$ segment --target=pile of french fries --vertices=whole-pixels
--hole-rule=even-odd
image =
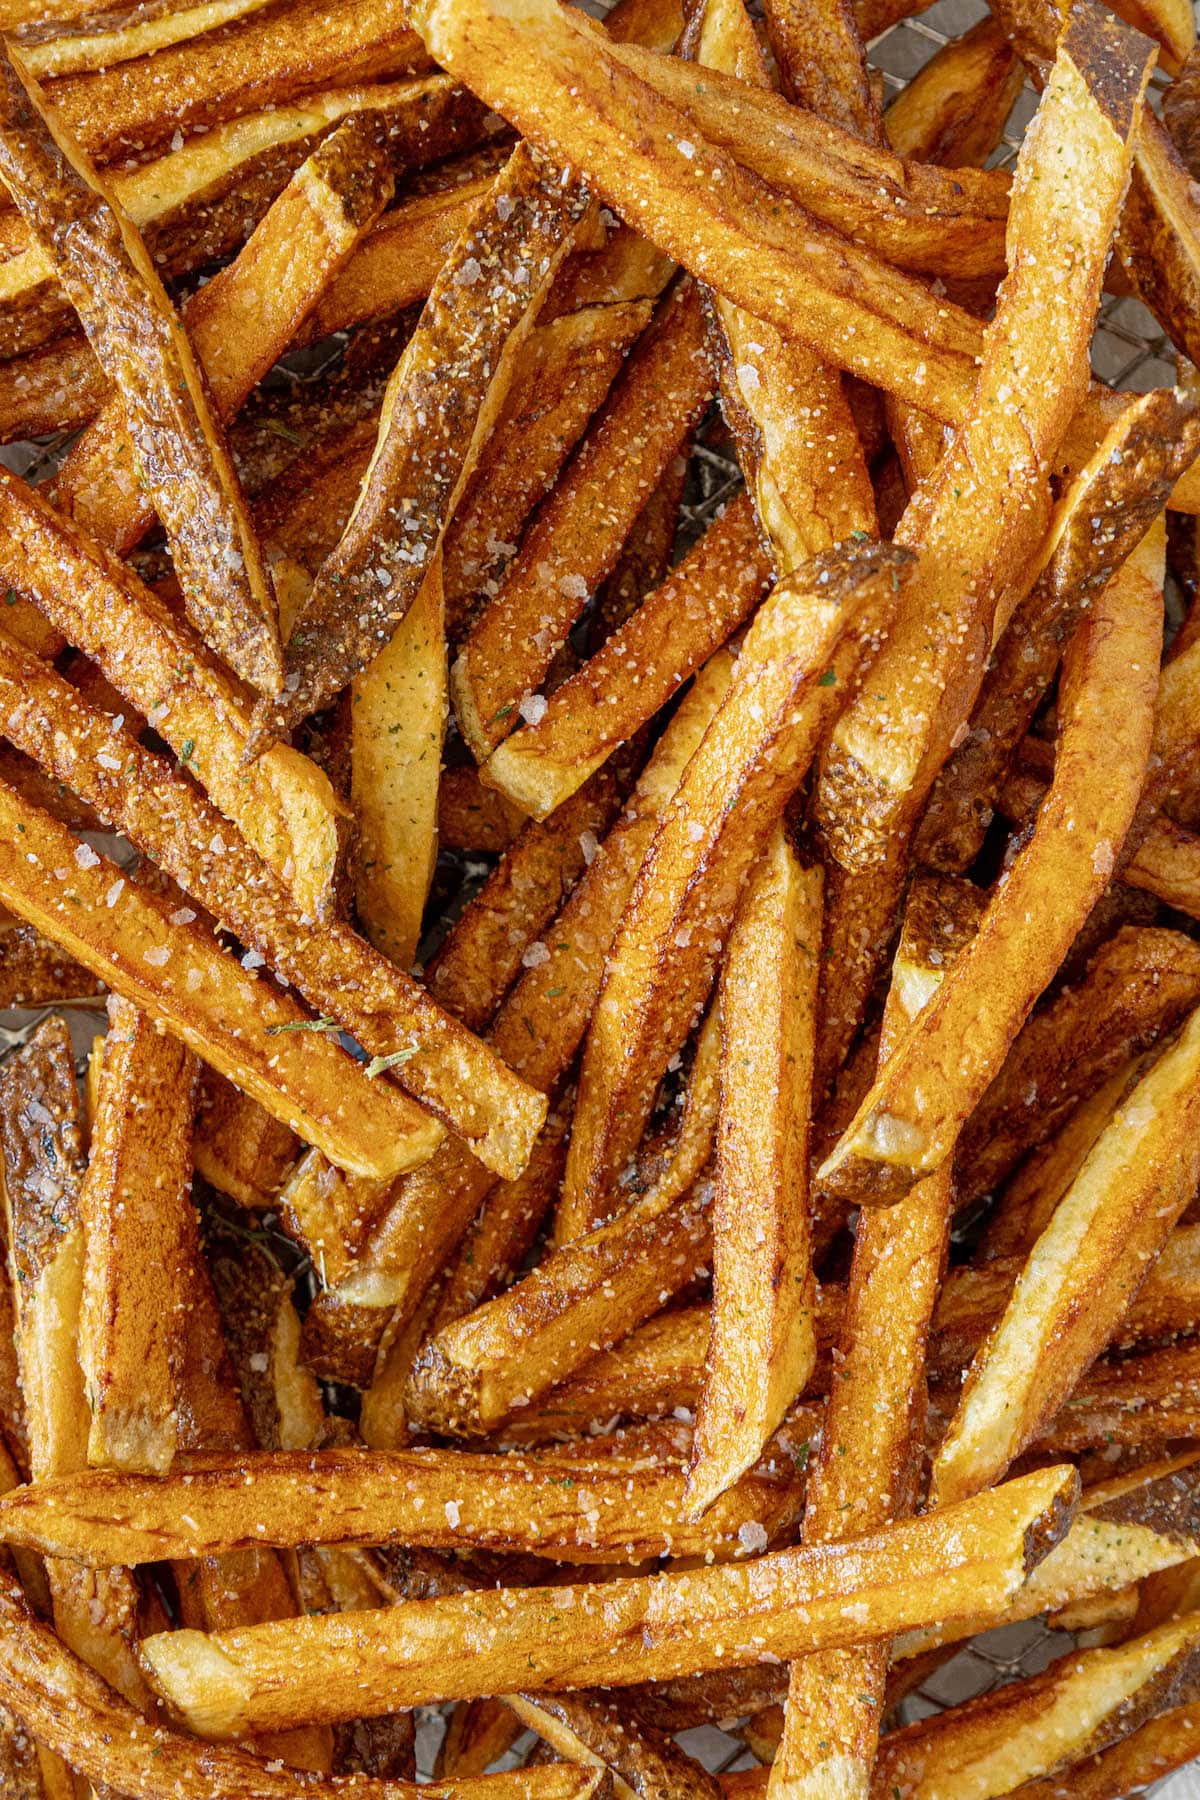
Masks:
[[[619,0],[605,19],[547,0],[0,0],[0,443],[23,447],[0,470],[0,1007],[35,1016],[0,1070],[0,1795],[5,1800],[412,1800],[417,1709],[439,1708],[444,1728],[428,1793],[448,1799],[1119,1800],[1200,1756],[1200,61],[1190,0],[999,0],[887,104],[863,46],[922,7],[909,0]],[[902,1704],[977,1634],[1038,1619],[1076,1646],[1035,1676],[906,1724]],[[1176,348],[1177,385],[1122,393],[1091,378],[1089,351],[1106,295],[1139,299]],[[714,1774],[679,1739],[706,1722],[734,1736],[739,1772]],[[1035,106],[1011,175],[995,154],[1027,83]],[[80,1056],[79,1021],[106,1003],[107,1027]]]

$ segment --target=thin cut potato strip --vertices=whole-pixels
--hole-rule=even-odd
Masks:
[[[172,3],[134,10],[128,21],[106,28],[87,18],[63,24],[54,19],[30,21],[11,34],[32,74],[41,78],[107,67],[201,34],[257,10],[269,0],[176,0]]]
[[[68,129],[92,159],[102,165],[171,140],[176,131],[217,125],[247,112],[290,101],[307,90],[353,85],[428,70],[430,62],[420,43],[391,0],[274,0],[274,4],[202,37],[102,71],[60,76],[48,90]]]
[[[0,858],[0,895],[107,984],[162,1021],[198,1054],[336,1163],[363,1174],[386,1175],[430,1155],[438,1127],[390,1083],[371,1083],[342,1049],[321,1033],[308,1041],[307,1016],[296,1003],[243,970],[199,921],[173,921],[180,909],[88,849],[52,819],[0,785],[0,815],[5,841]]]
[[[445,1013],[417,983],[375,952],[342,920],[318,927],[302,915],[285,888],[243,842],[221,837],[219,815],[198,789],[99,709],[92,708],[45,664],[0,641],[0,660],[10,680],[7,733],[31,746],[67,785],[90,793],[108,819],[124,829],[210,911],[236,929],[254,964],[267,958],[319,1008],[353,1034],[376,1061],[367,1079],[393,1070],[403,1085],[449,1120],[489,1166],[508,1176],[519,1174],[546,1113],[546,1103],[474,1036]],[[432,1123],[424,1142],[430,1148],[437,1135]]]
[[[1195,1117],[1200,1100],[1200,1018],[1194,1013],[1174,1046],[1166,1050],[1115,1113],[1028,1258],[1005,1313],[976,1356],[956,1414],[933,1468],[933,1490],[939,1501],[959,1497],[998,1477],[1065,1399],[1096,1354],[1105,1347],[1178,1216],[1193,1197],[1200,1174]]]
[[[816,1360],[815,1301],[808,1214],[808,1121],[820,938],[820,871],[802,869],[779,829],[749,884],[731,936],[720,988],[722,1062],[713,1223],[714,1314],[688,1484],[690,1508],[696,1517],[755,1461],[793,1399],[805,1388]]]
[[[927,1604],[923,1588],[930,1578],[939,1582],[938,1607],[949,1617],[973,1605],[1000,1609],[1067,1527],[1079,1486],[1073,1470],[1057,1467],[1007,1483],[983,1496],[845,1547],[775,1551],[749,1562],[590,1586],[495,1590],[423,1601],[377,1613],[292,1621],[221,1634],[167,1633],[143,1639],[143,1652],[172,1705],[202,1736],[233,1736],[256,1725],[281,1726],[295,1715],[331,1720],[421,1703],[419,1695],[467,1697],[511,1689],[522,1678],[550,1691],[599,1684],[620,1685],[845,1642],[851,1636],[893,1634]]]
[[[187,1253],[195,1235],[189,1191],[192,1171],[191,1138],[197,1064],[192,1054],[128,1002],[116,996],[109,1003],[110,1028],[100,1068],[87,1171],[79,1195],[85,1242],[78,1352],[92,1414],[87,1457],[92,1466],[165,1471],[175,1456],[186,1309]]]
[[[271,582],[197,359],[133,222],[105,192],[93,167],[18,61],[5,64],[0,134],[0,172],[27,224],[52,260],[102,366],[118,390],[134,459],[168,534],[187,609],[202,635],[247,682],[272,694],[280,688],[283,672]]]
[[[804,1541],[833,1541],[878,1527],[914,1511],[915,1472],[923,1444],[927,1345],[948,1248],[954,1194],[950,1170],[921,1181],[896,1207],[864,1213],[859,1223],[840,1334],[806,1502]],[[850,1789],[867,1784],[885,1704],[886,1647],[874,1644],[803,1659],[791,1668],[783,1735],[771,1780],[785,1793],[805,1794],[841,1780]],[[884,1012],[881,1057],[949,976],[978,923],[980,897],[969,885],[927,879],[913,883]]]
[[[798,1516],[803,1487],[796,1476],[748,1475],[699,1526],[686,1523],[682,1506],[683,1476],[678,1470],[649,1469],[635,1459],[471,1456],[459,1451],[380,1451],[351,1449],[187,1459],[171,1477],[93,1472],[67,1484],[15,1490],[27,1503],[23,1518],[10,1495],[0,1501],[0,1539],[103,1565],[116,1562],[129,1565],[236,1550],[258,1542],[280,1546],[396,1543],[452,1550],[465,1546],[524,1551],[559,1560],[633,1561],[665,1555],[723,1560],[748,1554],[738,1529],[757,1519],[773,1540],[783,1536]],[[102,1539],[95,1528],[101,1516],[110,1522]]]
[[[1060,704],[1055,775],[1029,844],[1020,852],[991,900],[974,943],[884,1065],[855,1117],[820,1172],[825,1187],[878,1199],[894,1198],[951,1156],[962,1125],[984,1091],[1038,995],[1050,980],[1111,873],[1135,811],[1150,752],[1161,623],[1162,527],[1153,530],[1093,604],[1070,649]],[[1114,758],[1105,696],[1119,691],[1125,696],[1123,758]],[[1103,765],[1107,778],[1097,786],[1094,772]]]

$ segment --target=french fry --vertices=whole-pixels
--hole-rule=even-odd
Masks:
[[[1105,1359],[1093,1365],[1037,1442],[1040,1453],[1050,1456],[1079,1455],[1088,1449],[1111,1443],[1163,1446],[1169,1441],[1194,1437],[1200,1428],[1200,1369],[1195,1350],[1184,1343],[1120,1360]]]
[[[1029,1257],[1004,1315],[975,1358],[955,1417],[933,1468],[933,1491],[940,1503],[973,1490],[979,1482],[997,1476],[1060,1406],[1097,1353],[1104,1348],[1180,1213],[1192,1197],[1200,1168],[1195,1159],[1191,1112],[1200,1103],[1196,1064],[1200,1051],[1200,1023],[1194,1013],[1180,1038],[1149,1070],[1102,1134]]]
[[[183,1281],[196,1224],[190,1213],[191,1139],[197,1065],[190,1051],[161,1032],[129,1002],[116,995],[109,1003],[109,1026],[100,1073],[87,1169],[79,1200],[85,1247],[79,1315],[79,1359],[91,1414],[87,1459],[92,1466],[166,1471],[175,1456],[185,1313],[188,1300]]]
[[[526,970],[502,1007],[489,1040],[529,1080],[549,1090],[565,1073],[578,1049],[598,993],[612,937],[655,827],[729,682],[730,659],[718,653],[700,673],[655,750],[621,819],[613,828],[548,936],[549,960]],[[349,1279],[310,1308],[309,1322],[357,1312],[356,1334],[366,1328],[377,1344],[385,1319],[379,1309],[392,1308],[398,1320],[409,1320],[444,1261],[467,1228],[492,1184],[485,1170],[458,1145],[448,1141],[437,1153],[425,1174],[399,1184],[388,1209]]]
[[[427,994],[339,921],[317,928],[301,914],[285,888],[246,845],[221,839],[218,815],[198,789],[79,696],[36,659],[23,657],[19,682],[31,704],[24,713],[27,745],[39,738],[39,756],[69,785],[89,790],[106,815],[151,851],[161,866],[184,879],[211,913],[226,920],[257,957],[267,957],[319,1007],[326,1008],[379,1061],[375,1074],[397,1068],[405,1085],[448,1116],[488,1165],[509,1176],[520,1172],[545,1114],[546,1103],[428,998]],[[20,651],[0,645],[0,660],[15,677]],[[119,764],[116,772],[95,761],[97,750]],[[20,735],[15,718],[9,721],[9,737]],[[437,1139],[426,1131],[426,1150]]]
[[[1005,776],[1084,609],[1149,529],[1180,473],[1200,444],[1200,413],[1175,391],[1163,389],[1130,403],[1060,503],[1049,536],[1053,552],[1040,578],[1014,613],[996,647],[973,714],[969,734],[941,770],[916,837],[917,857],[949,872],[964,872],[978,853]],[[1095,530],[1095,518],[1104,520],[1103,532]]]
[[[917,1472],[924,1439],[927,1345],[947,1253],[954,1194],[949,1170],[918,1184],[898,1206],[860,1218],[844,1311],[806,1506],[805,1541],[828,1541],[879,1527],[914,1510]],[[793,1666],[773,1781],[785,1793],[805,1794],[840,1781],[849,1793],[867,1790],[884,1706],[887,1658],[884,1646],[868,1646],[807,1659]],[[939,990],[977,927],[981,898],[967,883],[915,882],[910,894],[883,1019],[881,1060]]]
[[[451,513],[511,378],[514,355],[590,202],[520,147],[511,157],[438,277],[419,325],[391,379],[384,402],[379,439],[343,539],[321,567],[287,648],[288,689],[282,703],[263,705],[257,714],[259,733],[284,730],[324,703],[383,650],[423,584]],[[428,435],[431,421],[438,421],[443,450],[434,454]],[[521,280],[517,261],[523,269],[538,268],[537,280]]]
[[[611,1211],[614,1184],[639,1141],[659,1080],[705,997],[742,882],[807,768],[817,744],[886,626],[910,559],[888,547],[851,545],[814,560],[779,584],[756,616],[742,649],[730,688],[658,829],[616,942],[585,1048],[566,1181],[570,1202],[595,1221]]]
[[[1036,1569],[1001,1621],[1015,1623],[1126,1588],[1132,1580],[1143,1580],[1163,1570],[1177,1569],[1195,1553],[1196,1535],[1194,1519],[1189,1524],[1197,1477],[1195,1450],[1175,1457],[1149,1464],[1085,1490],[1080,1510],[1063,1540]],[[895,1655],[906,1660],[967,1635],[970,1629],[955,1625],[944,1629],[936,1625],[901,1637],[895,1648]]]
[[[49,256],[102,366],[118,391],[132,453],[167,532],[189,616],[210,643],[248,683],[275,693],[284,679],[270,580],[198,362],[134,224],[100,186],[97,174],[31,77],[10,59],[5,67],[0,126],[0,172],[31,232]]]
[[[702,312],[693,285],[675,287],[630,357],[600,415],[528,531],[495,596],[465,640],[451,671],[451,693],[460,728],[481,762],[514,727],[524,695],[540,687],[550,663],[590,593],[610,573],[649,489],[657,484],[683,438],[708,404],[712,383],[705,350]]]
[[[210,128],[245,113],[290,100],[306,90],[352,85],[428,70],[428,60],[410,29],[386,0],[367,0],[353,5],[344,0],[278,0],[274,6],[202,37],[100,72],[62,76],[48,90],[68,129],[94,161],[103,164],[166,142],[178,131]]]
[[[887,140],[900,156],[949,167],[977,166],[992,152],[1023,84],[1024,75],[1000,26],[988,17],[942,47],[890,102],[885,115]]]
[[[1095,955],[1083,979],[1059,995],[1052,1005],[1028,1021],[964,1133],[956,1161],[963,1204],[995,1189],[1028,1151],[1053,1138],[1076,1106],[1103,1085],[1110,1075],[1175,1030],[1200,998],[1200,958],[1186,935],[1128,926],[1118,931]]]
[[[620,745],[645,724],[683,682],[709,658],[751,612],[769,577],[769,565],[760,542],[749,497],[738,495],[708,529],[693,550],[589,660],[548,698],[545,713],[498,745],[484,766],[486,780],[537,818],[546,818],[584,783]],[[626,679],[636,669],[637,682]]]
[[[192,1148],[196,1170],[208,1184],[247,1208],[259,1210],[276,1204],[285,1179],[300,1153],[299,1142],[289,1129],[211,1069],[204,1068],[200,1074]]]
[[[296,1800],[312,1793],[312,1777],[228,1746],[198,1745],[192,1738],[161,1725],[152,1726],[68,1651],[51,1631],[33,1616],[15,1584],[6,1576],[0,1587],[0,1615],[7,1652],[0,1678],[2,1704],[42,1743],[49,1745],[91,1781],[158,1800]],[[363,1800],[412,1800],[426,1792],[431,1800],[587,1800],[604,1792],[601,1773],[562,1765],[477,1780],[463,1779],[420,1787],[404,1781],[324,1778],[331,1794],[352,1794]]]
[[[526,814],[497,791],[483,785],[474,766],[452,766],[443,770],[438,799],[438,838],[447,848],[487,854],[502,854],[515,840],[525,821]]]
[[[145,1638],[142,1650],[173,1707],[202,1735],[225,1736],[258,1725],[282,1725],[297,1711],[327,1719],[420,1703],[418,1694],[469,1696],[514,1689],[513,1676],[548,1690],[651,1679],[845,1642],[850,1635],[897,1633],[926,1598],[920,1591],[930,1576],[939,1582],[938,1608],[949,1616],[972,1605],[1000,1608],[1061,1534],[1072,1512],[1077,1484],[1073,1471],[1056,1468],[1010,1482],[957,1508],[903,1524],[845,1549],[775,1551],[750,1562],[591,1587],[489,1590],[357,1616],[350,1630],[335,1616],[209,1636],[179,1632]],[[467,1619],[486,1626],[463,1654],[463,1628]],[[304,1657],[304,1674],[297,1679],[297,1653]]]
[[[61,1020],[51,1019],[6,1063],[0,1083],[0,1134],[7,1238],[15,1304],[15,1347],[24,1401],[31,1471],[36,1478],[86,1467],[90,1423],[83,1378],[75,1353],[83,1282],[84,1241],[79,1199],[83,1172],[83,1131],[69,1036]],[[92,1573],[53,1562],[47,1568],[55,1627],[64,1642],[144,1714],[154,1704],[133,1647],[138,1600],[128,1570],[115,1567]]]
[[[459,1703],[450,1714],[435,1767],[435,1778],[447,1779],[481,1774],[510,1749],[522,1733],[523,1727],[519,1719],[501,1700],[489,1700]]]
[[[304,316],[392,196],[393,178],[386,114],[367,112],[351,115],[317,146],[276,200],[233,264],[213,277],[182,310],[182,320],[218,419],[228,423],[253,387],[291,343]],[[121,397],[112,400],[69,455],[55,482],[56,499],[86,534],[120,554],[127,554],[154,521],[154,503],[148,503],[140,478],[141,442]],[[192,615],[202,631],[204,619]]]
[[[931,1720],[906,1727],[884,1739],[873,1778],[872,1793],[887,1794],[890,1786],[926,1800],[951,1792],[1006,1793],[1026,1782],[1059,1770],[1121,1738],[1175,1702],[1193,1697],[1198,1677],[1196,1643],[1200,1620],[1194,1615],[1117,1646],[1067,1655],[1040,1675],[1004,1687]]]
[[[161,1020],[192,1049],[300,1135],[357,1172],[384,1174],[429,1154],[439,1129],[390,1084],[371,1084],[343,1051],[320,1033],[303,1042],[309,1022],[298,1004],[244,972],[199,922],[172,923],[177,907],[93,852],[88,852],[62,827],[0,784],[0,815],[6,848],[0,854],[0,895],[109,986]]]
[[[1160,528],[1152,530],[1094,603],[1071,645],[1060,703],[1055,777],[1029,844],[1019,853],[987,908],[974,942],[937,995],[892,1053],[855,1117],[819,1173],[830,1191],[891,1200],[950,1158],[963,1124],[984,1092],[1040,991],[1047,985],[1109,877],[1135,810],[1149,756],[1160,632],[1159,599],[1164,539]],[[1109,732],[1096,729],[1105,694],[1119,685],[1128,698],[1125,764],[1113,760]],[[1108,767],[1105,791],[1085,825],[1080,803],[1102,761]],[[942,1058],[934,1047],[944,1031],[953,1056]],[[1055,901],[1050,915],[1037,896],[1051,893]],[[920,1086],[919,1120],[911,1086]]]
[[[603,297],[590,303],[577,291],[564,297],[568,306],[554,313],[559,288],[573,276],[580,257],[568,260],[542,310],[545,314],[522,345],[510,395],[446,536],[444,575],[449,626],[456,639],[486,601],[489,583],[499,577],[535,504],[550,491],[565,460],[609,390],[625,356],[649,320],[653,302],[671,265],[661,258],[646,271],[641,242],[620,230],[600,254]]]
[[[450,1550],[466,1547],[527,1551],[554,1559],[628,1563],[659,1556],[744,1557],[759,1539],[753,1521],[773,1540],[783,1536],[798,1517],[802,1489],[795,1479],[747,1475],[699,1526],[686,1523],[681,1472],[653,1470],[634,1459],[557,1460],[552,1456],[471,1456],[459,1451],[327,1450],[187,1459],[174,1476],[156,1477],[94,1470],[69,1489],[19,1488],[27,1507],[20,1520],[11,1494],[0,1500],[0,1528],[6,1540],[103,1566],[228,1553],[258,1542],[288,1549],[300,1545],[410,1544]],[[96,1508],[109,1523],[97,1532]]]
[[[688,1482],[688,1505],[695,1518],[755,1461],[792,1400],[805,1388],[816,1360],[815,1301],[808,1214],[808,1116],[820,941],[820,871],[802,869],[779,829],[748,886],[731,935],[721,979],[722,1070],[713,1221],[713,1317]]]
[[[495,1429],[515,1411],[531,1405],[596,1352],[618,1340],[694,1279],[709,1253],[706,1194],[661,1201],[651,1192],[608,1224],[565,1244],[511,1289],[443,1329],[419,1350],[406,1393],[408,1416],[420,1425],[454,1435],[481,1436]]]
[[[188,39],[254,12],[267,0],[206,0],[201,4],[188,4],[163,8],[142,19],[135,16],[105,27],[89,20],[66,23],[53,19],[24,22],[11,34],[31,72],[40,78],[104,68]]]

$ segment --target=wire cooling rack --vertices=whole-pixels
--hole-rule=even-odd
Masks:
[[[1078,1641],[1039,1620],[1003,1627],[975,1638],[900,1701],[897,1717],[905,1723],[941,1712],[1018,1679],[1034,1676]],[[1133,298],[1106,296],[1091,348],[1095,375],[1116,387],[1142,391],[1175,382],[1174,350],[1150,312]],[[938,0],[927,12],[894,26],[868,47],[869,60],[882,76],[886,100],[901,90],[944,45],[962,35],[987,14],[983,0]],[[718,448],[700,443],[693,454],[683,503],[681,537],[691,542],[741,485],[736,463]],[[0,1056],[23,1041],[50,1010],[64,1012],[80,1059],[104,1022],[103,1011],[88,1006],[0,1012]],[[715,1773],[752,1766],[755,1760],[740,1739],[714,1724],[680,1733],[680,1745]],[[445,1727],[445,1710],[428,1706],[417,1711],[417,1779],[429,1781]],[[60,445],[42,442],[0,448],[0,461],[36,481],[55,464]],[[1015,104],[1003,141],[990,165],[1009,168],[1015,161],[1023,132],[1036,108],[1036,94],[1028,86]],[[1155,1800],[1200,1800],[1200,1765],[1192,1765],[1144,1791]],[[538,1739],[527,1731],[494,1767],[502,1770],[522,1763]],[[603,16],[613,0],[582,0],[589,11]],[[109,856],[119,847],[111,839],[97,839]]]

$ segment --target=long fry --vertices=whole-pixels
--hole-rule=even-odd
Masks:
[[[78,1353],[92,1411],[87,1455],[91,1465],[164,1471],[174,1459],[184,1334],[186,1250],[196,1231],[190,1215],[191,1137],[197,1064],[185,1046],[157,1031],[151,1021],[126,1000],[113,997],[99,1081],[87,1172],[79,1197],[85,1244]]]
[[[133,457],[167,532],[189,615],[206,638],[244,679],[268,692],[278,691],[283,675],[271,583],[201,369],[135,226],[103,189],[92,165],[19,63],[5,65],[0,128],[0,171],[27,224],[51,258],[100,362],[120,395]]]
[[[790,1403],[808,1382],[816,1358],[815,1283],[812,1276],[807,1193],[809,1107],[820,938],[820,872],[802,870],[780,830],[748,885],[731,937],[721,980],[722,1073],[713,1226],[714,1313],[688,1483],[689,1503],[696,1517],[756,1459]]]
[[[589,201],[521,146],[496,181],[436,284],[418,327],[388,385],[377,445],[344,536],[320,570],[287,648],[288,690],[279,705],[266,704],[259,711],[259,729],[284,730],[324,703],[384,648],[425,579],[454,505],[511,377],[513,358]],[[441,435],[437,451],[428,437],[431,420]]]
[[[470,1456],[458,1451],[328,1451],[190,1459],[174,1475],[160,1478],[92,1472],[68,1486],[19,1488],[25,1510],[9,1496],[0,1501],[0,1537],[101,1566],[226,1553],[259,1542],[282,1547],[397,1543],[451,1550],[463,1547],[525,1550],[551,1558],[626,1563],[659,1556],[699,1556],[708,1561],[744,1556],[758,1533],[738,1530],[756,1520],[773,1540],[782,1537],[798,1516],[802,1486],[794,1477],[750,1476],[699,1526],[687,1524],[682,1507],[683,1477],[678,1471],[649,1470],[632,1458],[572,1459]],[[109,1522],[100,1533],[94,1523],[101,1515]]]
[[[1194,1014],[1176,1044],[1164,1053],[1118,1110],[1031,1253],[1004,1316],[975,1359],[954,1421],[934,1464],[934,1493],[942,1500],[969,1492],[999,1474],[1068,1396],[1080,1374],[1106,1344],[1177,1217],[1193,1196],[1200,1173],[1194,1117],[1200,1104],[1200,1019]]]
[[[345,1620],[312,1619],[224,1634],[167,1633],[144,1639],[143,1650],[163,1690],[194,1729],[211,1736],[233,1735],[255,1724],[281,1725],[297,1713],[327,1719],[415,1704],[426,1694],[469,1696],[512,1689],[521,1678],[547,1689],[622,1684],[833,1645],[854,1635],[896,1633],[925,1601],[924,1584],[932,1576],[939,1584],[938,1608],[949,1616],[973,1604],[1000,1608],[1062,1532],[1072,1511],[1077,1484],[1073,1471],[1055,1468],[1008,1483],[986,1495],[847,1547],[776,1551],[747,1563],[588,1587],[496,1590],[432,1600]],[[303,1643],[306,1672],[296,1681],[296,1653]]]

